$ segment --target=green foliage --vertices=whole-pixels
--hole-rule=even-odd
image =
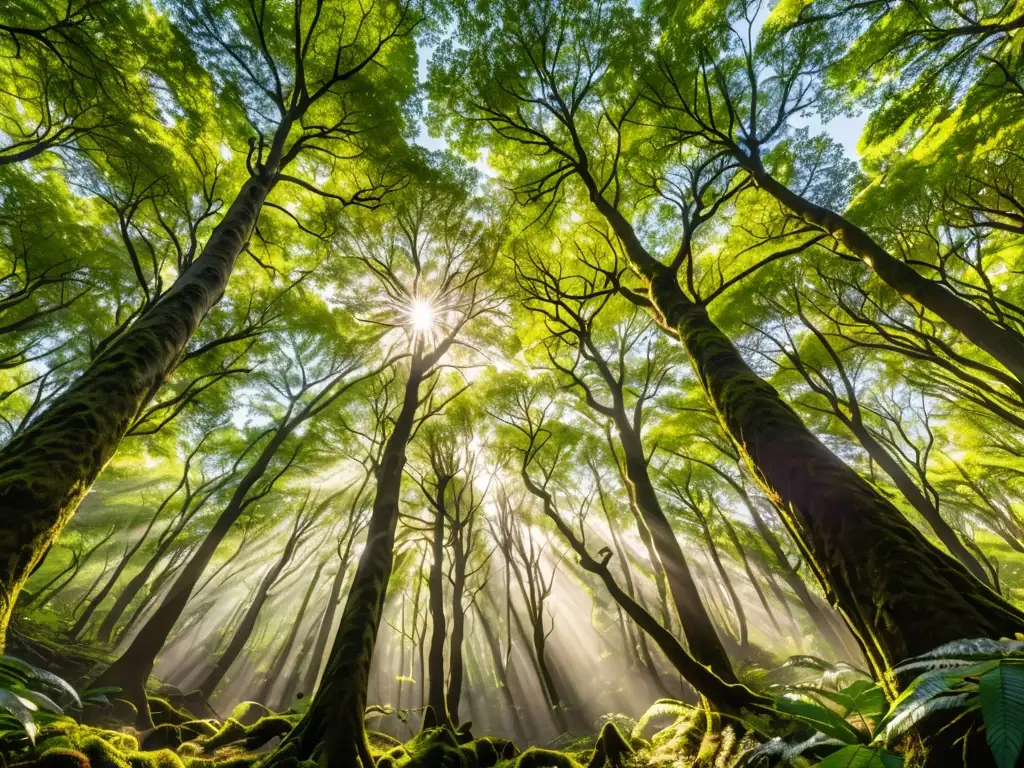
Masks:
[[[0,656],[0,745],[7,750],[17,747],[24,737],[33,744],[41,726],[65,719],[64,710],[52,697],[80,710],[83,703],[71,685],[58,676],[11,656]]]

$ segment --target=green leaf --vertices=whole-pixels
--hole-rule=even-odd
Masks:
[[[870,747],[850,745],[842,748],[824,759],[818,764],[818,768],[899,768],[904,764],[901,756],[881,749]]]
[[[940,671],[935,671],[916,678],[893,704],[888,714],[878,726],[875,741],[886,744],[906,732],[926,716],[936,711],[968,706],[971,699],[971,693],[953,689],[952,682],[961,683],[960,678],[950,676]]]
[[[0,709],[4,709],[21,723],[30,740],[34,744],[36,729],[32,710],[37,706],[31,702],[27,701],[9,690],[0,687]]]
[[[778,710],[804,722],[825,734],[837,739],[846,744],[857,744],[863,740],[861,735],[842,717],[820,705],[798,697],[792,693],[775,699],[775,705]]]
[[[32,680],[40,682],[45,686],[56,690],[70,698],[78,708],[82,705],[76,690],[64,679],[48,671],[37,667],[13,656],[0,657],[9,667],[18,669],[25,677],[26,686]],[[38,689],[38,685],[32,687]]]
[[[986,732],[986,737],[998,768],[1014,768],[1024,745],[1024,667],[1011,664],[1002,664],[981,676],[979,686],[981,710]]]

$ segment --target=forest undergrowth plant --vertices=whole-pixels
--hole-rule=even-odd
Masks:
[[[13,656],[3,655],[0,659],[0,754],[7,756],[35,743],[36,737],[42,727],[59,723],[73,724],[75,720],[65,710],[83,711],[86,706],[109,706],[106,694],[115,692],[115,689],[92,689],[81,695],[63,678]]]
[[[952,724],[966,722],[969,727],[956,743],[968,755],[968,740],[984,737],[997,768],[1015,768],[1024,749],[1024,640],[978,638],[952,642],[906,660],[892,669],[895,680],[902,684],[902,692],[890,705],[881,686],[861,670],[844,663],[831,664],[809,656],[792,657],[779,671],[805,667],[817,673],[815,680],[775,685],[777,707],[815,730],[799,742],[778,737],[744,755],[743,766],[791,765],[810,757],[821,758],[820,766],[833,767],[895,768],[904,764],[903,756],[915,726],[923,723],[929,735],[934,730],[924,721],[939,712],[949,712],[953,719],[938,728],[939,733]]]

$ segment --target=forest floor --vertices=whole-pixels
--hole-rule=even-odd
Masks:
[[[87,705],[83,713],[41,724],[34,743],[0,755],[0,765],[22,768],[255,768],[303,716],[301,711],[274,712],[258,702],[242,702],[222,718],[203,699],[168,686],[152,686],[149,698],[155,728],[141,731],[131,725],[131,706],[110,693],[111,706],[99,707]],[[474,736],[441,728],[426,728],[404,743],[386,733],[367,732],[376,768],[636,768],[704,764],[699,760],[738,752],[735,736],[708,728],[702,709],[689,709],[684,713],[666,712],[667,722],[675,725],[658,732],[651,742],[621,731],[609,721],[599,733],[562,736],[558,750],[514,744],[506,739]],[[81,692],[100,667],[112,660],[107,650],[84,643],[69,644],[42,625],[21,623],[9,632],[8,653],[65,679]]]

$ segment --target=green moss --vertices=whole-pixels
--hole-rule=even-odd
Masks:
[[[99,736],[92,735],[85,738],[81,744],[82,752],[88,757],[91,768],[132,768],[132,766],[120,751]]]
[[[263,717],[274,715],[275,713],[263,704],[252,701],[246,701],[236,705],[227,718],[232,719],[237,721],[244,725],[250,725],[254,724]]]
[[[46,752],[51,750],[68,749],[74,749],[77,747],[67,735],[59,735],[48,738],[42,740],[38,740],[35,752],[41,756]]]
[[[183,734],[187,734],[189,738],[208,736],[212,736],[216,734],[220,727],[220,722],[210,719],[204,719],[202,720],[192,720],[182,724],[181,726]]]
[[[195,719],[191,714],[184,710],[176,708],[171,702],[164,698],[153,696],[147,696],[154,724],[158,725],[165,724],[181,725],[186,722]]]
[[[593,754],[588,763],[588,768],[601,768],[606,765],[610,768],[625,768],[626,762],[633,753],[633,748],[625,739],[613,722],[606,722],[599,735]]]
[[[198,740],[208,753],[221,747],[236,743],[244,749],[250,750],[259,748],[275,737],[282,737],[290,731],[294,724],[295,717],[286,717],[279,715],[271,715],[260,719],[256,722],[248,726],[233,718],[228,718],[220,730],[210,737]]]
[[[479,768],[491,768],[500,762],[511,759],[518,755],[519,751],[515,744],[508,740],[498,738],[482,737],[465,744],[461,748],[471,763]]]
[[[379,758],[377,764],[378,768],[396,768],[399,766],[403,766],[410,760],[410,754],[403,745],[399,744],[382,754]]]
[[[217,759],[193,759],[186,762],[187,768],[251,768],[257,764],[265,755],[242,755],[233,757]]]
[[[176,750],[177,754],[181,757],[187,760],[188,758],[197,757],[203,754],[204,750],[202,745],[193,741],[189,741],[181,744]]]
[[[74,749],[62,748],[51,748],[43,752],[39,758],[28,762],[15,763],[11,768],[90,768],[90,763],[86,755]]]
[[[118,731],[108,730],[99,730],[94,732],[118,750],[125,751],[138,751],[140,747],[139,740],[130,734]]]
[[[164,748],[176,749],[185,739],[183,732],[181,727],[169,723],[165,723],[158,726],[144,738],[143,744],[148,749],[166,749]]]
[[[401,747],[402,743],[397,739],[389,735],[375,731],[367,731],[367,738],[370,748],[371,754],[376,757],[388,752],[396,747]]]
[[[155,751],[132,752],[127,755],[131,768],[185,768],[184,764],[181,760],[175,753],[168,749],[162,749]]]
[[[535,747],[531,747],[522,753],[515,762],[515,768],[583,768],[581,764],[565,753]]]

